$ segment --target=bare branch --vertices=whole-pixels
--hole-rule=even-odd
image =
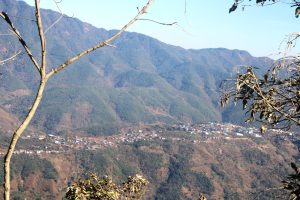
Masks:
[[[0,36],[13,36],[15,34],[11,33],[0,33]]]
[[[43,31],[43,27],[41,18],[40,7],[40,0],[35,0],[36,14],[36,21],[40,39],[41,50],[41,54],[42,58],[40,71],[42,78],[46,75],[46,53],[47,55],[46,48],[46,43],[45,36]]]
[[[0,14],[0,18],[1,17],[5,20],[12,30],[13,32],[18,38],[20,42],[24,48],[31,61],[32,61],[34,65],[37,69],[39,71],[40,71],[40,67],[36,60],[35,59],[32,53],[31,52],[30,48],[29,48],[24,40],[17,29],[16,28],[11,21],[9,17],[5,12],[1,12]]]
[[[143,21],[148,21],[156,23],[160,25],[169,26],[173,26],[173,25],[178,27],[184,32],[191,35],[191,33],[187,32],[184,28],[179,25],[178,22],[166,23],[161,22],[154,20],[150,19],[140,18],[141,19],[137,19]]]
[[[108,39],[102,42],[97,45],[86,50],[78,54],[74,57],[68,60],[62,64],[55,68],[50,72],[47,74],[47,78],[51,77],[54,74],[65,68],[69,65],[76,61],[80,58],[93,51],[102,47],[106,46],[114,40],[119,36],[140,18],[143,14],[147,13],[147,11],[150,6],[154,1],[155,0],[149,0],[146,4],[138,13],[134,18],[125,25],[123,26],[121,30],[118,31],[118,32]]]
[[[8,58],[1,61],[0,60],[0,65],[2,65],[11,60],[14,60],[21,52],[21,50],[20,50],[12,56]]]
[[[57,4],[61,2],[58,2],[55,0],[52,1],[56,4],[56,6],[60,13],[61,14],[58,19],[54,22],[45,30],[44,34],[45,34],[52,28],[62,19],[64,15],[59,6],[57,6],[59,5]]]
[[[142,19],[137,19],[139,20],[148,21],[156,23],[162,25],[168,26],[177,25],[177,22],[167,23],[165,23],[157,21],[151,19],[147,19],[141,18]]]
[[[111,44],[105,43],[105,45],[113,48],[116,48],[116,46]]]

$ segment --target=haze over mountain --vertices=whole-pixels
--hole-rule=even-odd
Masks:
[[[139,123],[151,124],[156,123],[174,124],[180,122],[186,122],[195,123],[213,121],[222,121],[241,122],[242,117],[230,107],[225,110],[220,109],[218,103],[218,88],[221,81],[228,77],[236,71],[236,67],[245,64],[260,67],[268,66],[272,61],[267,58],[254,58],[248,52],[239,50],[230,50],[222,48],[214,49],[187,50],[182,48],[165,44],[153,38],[141,34],[128,32],[112,43],[118,48],[105,47],[85,57],[57,75],[50,81],[40,107],[33,121],[33,125],[46,132],[59,133],[67,133],[110,134],[116,132],[118,128],[127,125]],[[47,32],[48,68],[49,70],[79,52],[107,38],[115,32],[96,28],[91,25],[69,17],[65,17]],[[3,111],[19,118],[24,116],[33,99],[37,83],[37,73],[25,54],[21,54],[16,60],[0,67],[0,107]],[[39,45],[34,19],[34,9],[21,1],[4,0],[0,2],[0,8],[7,11],[34,53],[38,53]],[[0,36],[0,60],[22,48],[15,37],[11,36]],[[43,10],[43,21],[46,28],[58,18],[60,14],[50,10]],[[8,32],[7,25],[1,20],[0,30],[6,33]]]

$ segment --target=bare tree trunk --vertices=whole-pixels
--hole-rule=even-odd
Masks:
[[[10,27],[12,31],[17,37],[24,48],[27,54],[34,65],[39,72],[41,77],[39,88],[32,106],[22,124],[18,127],[14,133],[6,154],[4,161],[4,200],[10,200],[10,164],[13,153],[18,140],[31,121],[41,101],[47,80],[53,75],[58,72],[65,68],[82,57],[86,55],[95,50],[105,46],[113,46],[109,44],[111,42],[119,36],[130,26],[135,23],[139,19],[141,15],[145,14],[150,6],[155,0],[148,0],[144,7],[139,11],[135,17],[126,24],[115,34],[108,39],[78,54],[74,57],[70,59],[53,69],[47,74],[46,71],[46,59],[47,55],[46,44],[45,32],[43,30],[41,15],[40,10],[40,0],[35,0],[36,16],[36,23],[38,30],[40,39],[41,51],[41,64],[39,65],[30,50],[26,43],[22,37],[19,32],[13,24],[8,15],[4,12],[0,12],[0,17],[4,19]]]
[[[5,200],[9,200],[10,198],[10,164],[13,153],[18,140],[21,135],[27,127],[32,119],[41,101],[45,87],[47,80],[48,79],[42,79],[40,82],[39,88],[35,99],[32,106],[23,122],[14,133],[6,155],[5,154],[4,172],[5,176],[4,181],[4,198]]]

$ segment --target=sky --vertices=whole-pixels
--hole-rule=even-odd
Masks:
[[[292,9],[287,3],[280,3],[270,6],[246,6],[243,12],[241,7],[229,15],[228,11],[235,0],[186,0],[186,5],[184,0],[156,0],[148,12],[143,18],[149,19],[165,23],[177,22],[178,25],[170,26],[164,26],[148,21],[139,21],[127,30],[129,31],[141,33],[158,39],[163,42],[173,45],[180,46],[187,49],[216,48],[223,47],[222,48],[248,50],[253,56],[263,56],[276,57],[277,53],[283,51],[285,47],[283,42],[290,33],[297,32],[300,23],[300,19],[294,17],[294,6]],[[100,28],[111,29],[119,29],[137,14],[137,7],[141,8],[146,2],[145,0],[62,0],[58,5],[64,14],[75,17],[83,21]],[[41,7],[58,11],[56,4],[51,0],[41,0]],[[33,5],[35,0],[25,0],[28,4]],[[250,3],[246,0],[245,3]]]

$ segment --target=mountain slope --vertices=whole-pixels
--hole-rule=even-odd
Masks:
[[[223,116],[231,116],[232,109],[226,111],[227,114],[222,116],[223,111],[218,108],[218,87],[221,81],[234,72],[235,66],[247,64],[257,66],[266,66],[272,61],[267,58],[255,58],[245,51],[222,49],[211,49],[189,50],[165,44],[153,38],[140,34],[127,32],[113,43],[117,48],[103,48],[85,57],[57,75],[50,81],[39,109],[32,123],[37,127],[48,132],[59,133],[71,132],[97,134],[110,134],[116,132],[119,127],[127,124],[144,123],[148,124],[157,123],[165,123],[188,122],[195,123],[209,121],[223,121],[240,119],[241,115],[235,116],[235,119],[224,119]],[[79,52],[112,35],[115,31],[107,31],[103,29],[98,29],[88,24],[72,18],[64,18],[47,33],[48,66],[49,70]],[[22,118],[31,104],[37,83],[37,74],[24,53],[18,59],[0,68],[1,75],[0,80],[0,107]],[[0,2],[0,8],[8,11],[35,54],[38,52],[37,35],[34,24],[30,19],[34,19],[34,9],[20,1],[15,1],[5,0]],[[4,58],[18,49],[22,49],[14,37],[10,36],[0,37],[0,59]],[[48,10],[43,10],[44,27],[47,27],[59,17],[58,13]],[[13,96],[10,94],[19,89],[26,90],[30,95]],[[7,30],[6,24],[1,20],[0,25],[1,30]]]
[[[149,127],[141,133],[127,132],[128,138],[135,142],[129,142],[125,140],[119,141],[122,137],[117,136],[109,137],[86,138],[76,137],[76,140],[84,142],[89,141],[95,143],[88,149],[85,145],[81,149],[72,144],[72,138],[65,138],[64,145],[58,145],[59,137],[48,137],[44,140],[34,139],[22,138],[19,145],[18,154],[14,156],[12,165],[13,177],[12,196],[30,199],[61,199],[66,192],[66,188],[71,181],[90,172],[94,172],[101,176],[106,174],[111,175],[116,182],[121,181],[134,174],[143,174],[150,182],[146,195],[146,199],[192,199],[198,199],[200,193],[205,193],[208,199],[280,199],[274,188],[279,187],[284,177],[291,173],[290,162],[297,162],[299,155],[299,135],[289,136],[284,133],[279,134],[269,132],[265,135],[258,137],[248,131],[252,129],[226,124],[215,124],[213,127],[210,123],[203,126],[207,127],[199,132],[191,134],[192,132],[172,129],[168,131]],[[102,141],[108,138],[112,143],[104,148],[90,148],[97,145],[96,141]],[[212,126],[214,130],[208,135],[201,131],[208,129]],[[6,144],[7,138],[0,137],[1,145]],[[0,167],[0,184],[2,180],[4,170]],[[146,136],[155,133],[156,137],[150,138]],[[282,195],[281,199],[285,199]]]

